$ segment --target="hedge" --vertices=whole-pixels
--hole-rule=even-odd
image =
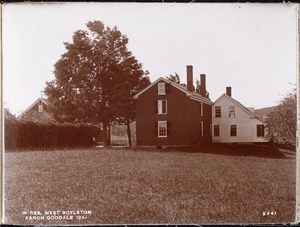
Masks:
[[[14,121],[9,119],[5,121],[5,149],[11,150],[20,149],[52,148],[69,147],[85,147],[93,145],[93,137],[97,138],[102,140],[102,135],[100,127],[92,125],[84,124],[72,124],[66,123],[62,124],[54,123],[39,123],[27,121]]]

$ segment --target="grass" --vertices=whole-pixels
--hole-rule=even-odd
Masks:
[[[177,148],[171,148],[160,150],[150,149],[146,150],[116,149],[90,149],[20,152],[10,152],[5,154],[5,209],[6,223],[23,224],[111,224],[120,223],[134,224],[167,223],[171,224],[224,223],[272,223],[293,222],[295,215],[295,158],[284,158],[274,154],[275,158],[269,155],[259,157],[254,155],[236,155],[237,147],[212,147],[209,153],[206,149],[201,152],[195,148],[184,150]],[[92,214],[83,220],[63,220],[57,221],[37,220],[27,221],[21,212],[34,211],[65,210],[91,210]],[[274,211],[277,215],[263,216],[262,212]],[[218,154],[223,150],[228,155]],[[248,147],[243,147],[247,152]]]

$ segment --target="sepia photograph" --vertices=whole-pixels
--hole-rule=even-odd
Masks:
[[[2,5],[2,23],[3,143],[3,192],[3,224],[39,225],[174,224],[260,224],[295,223],[297,211],[296,199],[297,93],[299,67],[298,22],[298,6],[294,4],[256,4],[234,3],[226,4],[192,3],[8,3]]]

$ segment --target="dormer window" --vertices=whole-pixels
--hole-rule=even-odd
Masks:
[[[43,112],[43,106],[41,100],[39,100],[38,105],[38,111],[39,113]]]
[[[166,94],[165,83],[158,83],[158,95],[165,95]]]

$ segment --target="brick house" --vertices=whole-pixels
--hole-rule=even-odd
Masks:
[[[27,121],[40,122],[46,123],[50,122],[54,122],[54,119],[48,111],[48,103],[46,99],[42,98],[38,98],[35,102],[24,111],[18,118],[18,119]]]
[[[189,145],[211,143],[212,106],[213,102],[208,97],[206,89],[206,78],[205,74],[200,74],[200,94],[194,92],[193,79],[193,66],[187,65],[187,87],[161,77],[133,97],[136,102],[136,138],[138,146],[158,146],[181,145]]]

